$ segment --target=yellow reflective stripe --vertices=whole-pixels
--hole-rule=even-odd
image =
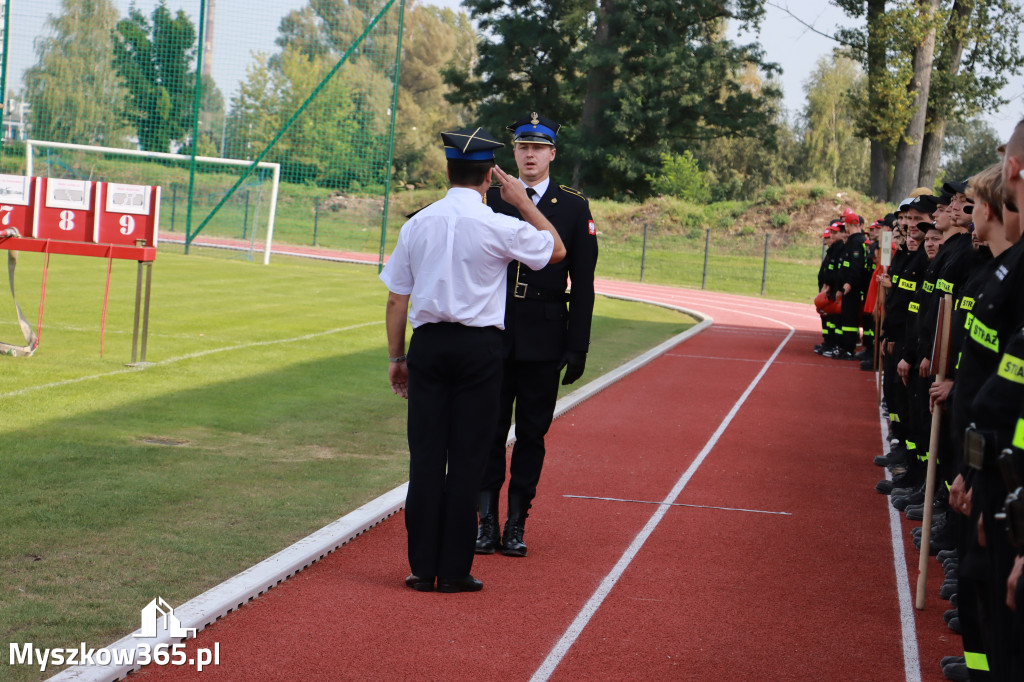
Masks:
[[[971,338],[980,345],[993,351],[999,352],[999,345],[998,332],[988,327],[974,317],[970,331]]]
[[[843,326],[842,329],[843,332],[855,333],[858,331],[859,327],[853,327]]]
[[[1004,353],[998,371],[998,376],[1009,381],[1020,384],[1024,384],[1024,360],[1011,355],[1008,353]]]
[[[900,276],[895,274],[891,275],[891,282],[894,284],[898,284],[901,280]]]
[[[962,358],[962,351],[958,353],[956,362],[954,368],[958,370],[959,370],[960,366],[960,362]]]
[[[842,267],[850,267],[850,262],[844,260],[842,263]]]
[[[929,282],[925,281],[922,286],[923,290],[927,293],[932,293],[935,287],[934,283]]]
[[[920,306],[919,303],[915,302],[911,302],[908,307],[908,312],[918,314]]]
[[[898,286],[902,289],[913,292],[916,291],[917,285],[916,281],[904,279],[900,279]]]
[[[968,311],[973,309],[975,303],[975,299],[969,296],[965,296],[960,299],[960,308]]]
[[[895,423],[899,423],[900,421],[899,415],[896,413],[889,413],[889,418],[890,422]]]
[[[972,324],[974,319],[973,313],[968,312],[965,318],[964,330],[970,330]]]
[[[937,288],[945,293],[952,293],[954,287],[953,283],[943,279],[939,279],[937,282]]]
[[[918,460],[923,462],[927,462],[928,458],[928,451],[925,450],[925,451],[920,452],[922,453],[918,455]]]
[[[916,448],[916,442],[911,441],[907,440],[905,444],[908,450],[915,450]]]
[[[1013,439],[1012,444],[1015,448],[1024,450],[1024,418],[1020,418],[1017,422]]]
[[[965,661],[967,668],[971,670],[984,671],[989,671],[989,667],[986,655],[983,653],[968,652],[964,652]]]

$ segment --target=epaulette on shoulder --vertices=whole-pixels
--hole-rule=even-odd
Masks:
[[[581,192],[577,189],[564,185],[559,185],[560,189],[566,192],[577,196],[584,200],[587,200],[587,197]]]

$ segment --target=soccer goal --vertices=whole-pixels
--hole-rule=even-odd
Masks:
[[[189,155],[35,140],[25,140],[26,176],[66,177],[163,186],[161,241],[185,244],[192,235],[191,245],[248,252],[250,260],[261,243],[264,264],[269,264],[280,188],[280,163],[260,162],[244,184],[235,191],[215,217],[206,224],[200,236],[193,232],[221,201],[237,179],[241,169],[253,165],[250,160],[197,156],[195,179],[190,192],[188,166],[193,158]],[[191,226],[185,224],[190,200],[192,209]],[[109,157],[131,157],[111,164]],[[264,190],[269,180],[269,190]]]

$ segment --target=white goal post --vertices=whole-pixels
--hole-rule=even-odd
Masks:
[[[25,140],[26,168],[26,176],[31,177],[34,173],[34,151],[35,147],[74,150],[107,154],[188,161],[192,159],[190,155],[76,144],[34,140]],[[272,170],[272,184],[263,260],[264,264],[269,264],[277,205],[280,180],[280,163],[260,162],[257,167]],[[196,156],[195,161],[207,164],[215,164],[237,166],[252,166],[251,161],[237,159]]]

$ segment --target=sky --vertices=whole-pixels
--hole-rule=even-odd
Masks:
[[[764,46],[767,60],[782,66],[781,80],[784,92],[784,104],[792,119],[803,109],[805,101],[804,86],[820,57],[828,55],[834,46],[834,42],[801,24],[790,12],[823,33],[832,33],[837,26],[853,23],[838,8],[820,0],[766,0],[766,16],[759,35],[730,33],[732,38],[743,43],[758,41]],[[280,20],[288,11],[306,6],[309,0],[275,0],[271,2],[253,2],[249,0],[215,0],[213,76],[227,99],[235,92],[238,82],[244,78],[246,65],[255,51],[275,52],[274,42]],[[32,3],[12,2],[11,48],[8,75],[8,90],[16,93],[21,87],[21,74],[36,61],[31,39],[42,32],[46,16],[59,10],[60,0],[36,0]],[[998,111],[987,113],[984,117],[997,131],[1003,139],[1007,139],[1015,123],[1024,116],[1024,78],[1016,77],[1002,93],[1010,102]],[[193,16],[198,15],[199,0],[167,0],[172,11],[181,8]],[[419,0],[424,3],[459,9],[462,4],[457,0]],[[136,0],[146,15],[156,0]],[[131,0],[113,0],[124,16]]]

